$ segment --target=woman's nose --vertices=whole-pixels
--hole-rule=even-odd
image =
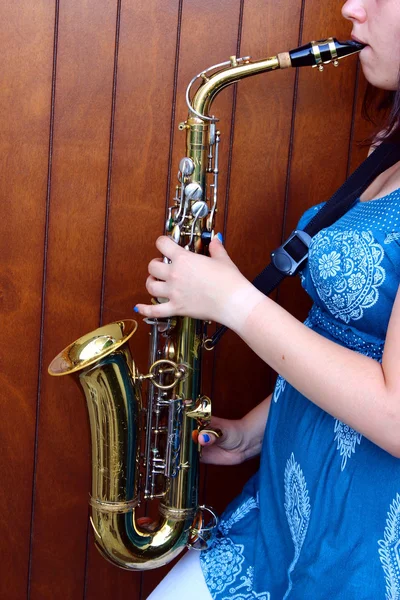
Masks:
[[[353,22],[357,22],[361,23],[365,22],[367,18],[367,14],[362,1],[360,0],[347,0],[342,8],[342,13],[343,17]]]

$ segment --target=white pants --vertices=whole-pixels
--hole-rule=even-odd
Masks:
[[[193,550],[189,550],[171,570],[147,599],[149,600],[213,600],[205,582],[200,563],[200,552]]]

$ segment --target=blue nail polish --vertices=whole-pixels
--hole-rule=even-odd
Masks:
[[[217,236],[216,236],[219,240],[222,244],[223,242],[223,237],[221,233],[217,233]]]
[[[204,442],[208,443],[210,440],[210,436],[206,433],[204,433],[202,434]]]
[[[136,306],[135,305],[134,310],[137,314],[139,311],[138,307]]]

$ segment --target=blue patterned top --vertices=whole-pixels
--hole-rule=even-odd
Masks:
[[[233,501],[222,515],[216,540],[211,548],[201,554],[201,565],[210,593],[215,600],[378,600],[400,600],[400,461],[312,403],[278,375],[264,438],[259,471],[246,485],[241,495]],[[389,318],[400,281],[400,189],[380,199],[364,202],[357,200],[349,211],[333,225],[320,231],[312,240],[307,264],[300,276],[302,285],[315,302],[305,324],[327,338],[381,362]],[[302,229],[320,208],[321,204],[307,210],[297,226]]]

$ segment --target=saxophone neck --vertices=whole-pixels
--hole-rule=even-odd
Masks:
[[[359,52],[363,49],[364,45],[353,40],[341,42],[331,37],[324,40],[314,41],[289,51],[280,53],[275,56],[255,61],[249,57],[237,58],[233,55],[229,61],[211,67],[203,71],[193,78],[187,89],[186,98],[189,109],[192,114],[206,121],[218,121],[209,114],[212,102],[216,95],[224,88],[242,79],[265,72],[292,67],[300,67],[304,66],[317,67],[321,71],[324,65],[333,62],[334,66],[338,65],[338,60]],[[194,82],[199,78],[203,81],[191,101],[190,99],[190,90]]]
[[[229,61],[220,65],[216,65],[197,75],[192,81],[188,88],[187,96],[190,112],[200,118],[204,118],[208,120],[216,121],[218,119],[209,116],[209,112],[212,102],[218,93],[226,87],[242,79],[265,72],[275,70],[281,68],[278,55],[257,61],[252,61],[249,57],[239,58],[232,56]],[[190,87],[199,77],[204,81],[195,94],[192,101],[189,100]],[[206,73],[217,68],[218,70],[208,77]]]

